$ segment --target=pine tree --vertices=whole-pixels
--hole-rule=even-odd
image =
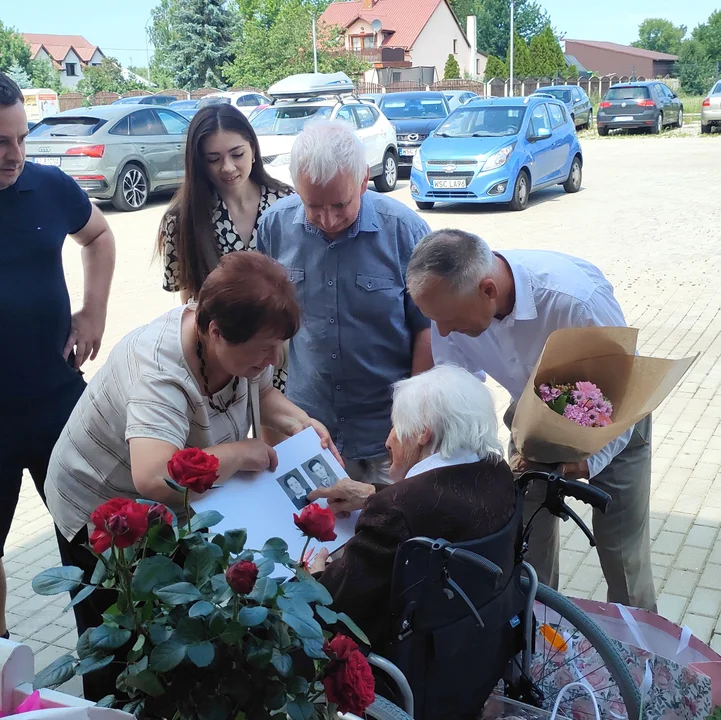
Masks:
[[[453,54],[449,54],[444,68],[444,79],[459,79],[461,76],[460,71],[460,67],[457,60]]]
[[[508,69],[504,61],[494,55],[490,55],[487,60],[485,71],[485,79],[487,83],[493,78],[507,79],[508,75]]]
[[[8,69],[7,75],[17,84],[20,89],[26,89],[31,87],[31,81],[28,74],[19,64],[15,63]]]
[[[525,40],[516,32],[514,35],[514,77],[517,79],[524,79],[532,75],[531,57],[529,48]],[[510,47],[506,60],[507,67],[510,68]]]
[[[174,33],[167,47],[167,61],[178,87],[191,90],[205,86],[223,88],[221,70],[230,58],[231,34],[231,16],[222,0],[186,0],[176,11]]]
[[[531,40],[530,47],[531,73],[534,77],[543,78],[553,78],[566,72],[566,64],[564,55],[550,25],[546,25],[542,31]]]
[[[676,67],[682,90],[687,93],[694,95],[700,95],[706,92],[713,81],[714,71],[714,64],[709,58],[704,47],[699,41],[692,39],[682,44],[678,63]]]

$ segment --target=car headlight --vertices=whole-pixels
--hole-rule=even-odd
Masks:
[[[423,167],[420,154],[420,148],[415,154],[413,158],[412,164],[412,168],[422,172]]]
[[[514,143],[499,150],[487,159],[483,167],[483,171],[488,171],[500,168],[500,167],[504,166],[510,157],[512,152],[515,147],[515,143]]]
[[[274,167],[278,167],[282,166],[289,165],[290,161],[290,153],[275,155],[268,163],[270,165]]]

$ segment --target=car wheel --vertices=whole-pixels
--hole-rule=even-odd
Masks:
[[[597,126],[598,135],[604,137],[608,135],[609,131],[608,127]]]
[[[430,210],[434,207],[435,203],[431,202],[415,201],[418,209],[423,210]]]
[[[680,109],[679,112],[678,120],[676,124],[677,129],[678,128],[682,128],[684,123],[684,116],[683,109]]]
[[[398,176],[398,168],[397,161],[394,154],[388,149],[384,155],[383,164],[383,170],[381,174],[374,179],[375,188],[379,192],[389,192],[395,189]]]
[[[582,181],[582,166],[579,158],[577,156],[573,159],[568,178],[563,184],[563,188],[568,193],[575,193],[580,190]]]
[[[663,113],[659,113],[655,125],[651,129],[651,134],[657,135],[663,132]]]
[[[509,204],[510,208],[515,211],[523,211],[527,206],[530,193],[530,179],[527,171],[521,170],[516,180],[512,199]]]
[[[703,125],[702,123],[701,128],[701,134],[710,134],[712,126],[710,125]]]
[[[117,180],[116,189],[112,199],[112,203],[116,209],[126,212],[130,212],[140,210],[147,202],[149,195],[149,184],[146,172],[140,166],[133,164],[126,165],[119,175]]]

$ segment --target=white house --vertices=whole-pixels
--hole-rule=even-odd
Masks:
[[[83,76],[84,67],[101,65],[105,56],[99,47],[93,45],[81,36],[23,33],[23,37],[31,49],[31,59],[46,59],[51,62],[54,68],[60,71],[61,84],[68,89],[74,89]]]
[[[484,74],[487,56],[476,49],[476,17],[468,17],[468,33],[465,32],[447,0],[357,0],[332,2],[320,17],[320,22],[343,29],[346,51],[357,53],[374,67],[366,73],[365,80],[384,84],[405,80],[420,80],[426,84],[443,79],[444,69],[449,54],[454,55],[463,74],[479,79]]]

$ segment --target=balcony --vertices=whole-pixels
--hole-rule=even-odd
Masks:
[[[386,65],[400,67],[410,67],[411,63],[405,61],[405,50],[401,47],[383,47],[379,48],[366,48],[354,50],[347,50],[346,52],[365,62],[375,65]]]

